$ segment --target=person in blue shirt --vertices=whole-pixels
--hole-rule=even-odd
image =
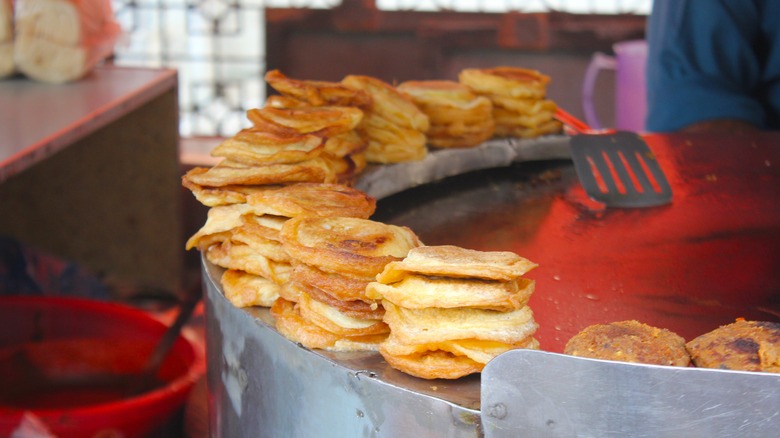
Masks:
[[[646,123],[648,131],[657,132],[688,131],[729,131],[754,129],[769,130],[780,130],[780,0],[654,0],[647,28],[648,55],[647,68],[647,90],[648,112]]]

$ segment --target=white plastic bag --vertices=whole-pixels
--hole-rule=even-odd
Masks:
[[[95,66],[111,55],[122,30],[114,18],[110,0],[16,0],[14,16],[15,37],[14,42],[14,60],[16,68],[29,77],[40,81],[52,83],[63,83],[81,78]]]
[[[13,4],[13,0],[0,0],[0,78],[8,76],[15,72],[13,57],[14,22]]]

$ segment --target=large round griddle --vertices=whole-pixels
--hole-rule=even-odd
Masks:
[[[780,167],[780,134],[759,134],[749,137],[647,136],[674,189],[673,204],[646,209],[606,209],[586,198],[567,155],[567,137],[490,142],[474,150],[433,152],[424,162],[371,168],[357,186],[380,199],[374,220],[409,226],[429,245],[452,244],[474,249],[513,251],[540,264],[530,275],[538,283],[530,304],[540,325],[538,336],[544,351],[509,351],[488,364],[482,375],[451,381],[418,379],[393,370],[375,353],[335,353],[306,349],[277,334],[267,308],[236,309],[223,297],[218,281],[221,270],[204,261],[211,427],[213,436],[391,436],[774,436],[780,425],[780,376],[774,374],[652,366],[576,358],[560,354],[567,339],[589,324],[631,319],[670,329],[689,339],[738,318],[780,321]]]

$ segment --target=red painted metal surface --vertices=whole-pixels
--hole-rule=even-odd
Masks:
[[[639,209],[610,209],[587,199],[569,163],[538,163],[462,176],[408,191],[381,201],[375,218],[386,222],[408,225],[428,244],[451,244],[475,249],[513,251],[539,264],[528,276],[537,280],[536,290],[530,304],[540,325],[538,337],[544,350],[560,352],[569,338],[588,325],[630,319],[673,330],[688,340],[739,317],[780,322],[780,133],[759,133],[748,135],[652,135],[645,137],[668,176],[675,195],[671,205]]]

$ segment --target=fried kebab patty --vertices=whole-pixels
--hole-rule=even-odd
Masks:
[[[685,366],[690,365],[690,357],[685,347],[685,340],[669,330],[653,327],[635,320],[629,320],[589,326],[571,338],[567,343],[564,349],[565,354],[583,357],[628,362],[660,365]]]
[[[687,347],[693,362],[698,367],[748,371],[756,371],[780,373],[780,323],[771,322],[739,320],[733,323],[719,327],[688,342]]]

